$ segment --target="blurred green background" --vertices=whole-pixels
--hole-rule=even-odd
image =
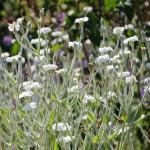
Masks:
[[[50,26],[55,30],[68,31],[71,40],[76,39],[76,30],[70,30],[73,25],[76,18],[83,16],[88,16],[90,20],[88,24],[85,24],[85,30],[88,36],[95,46],[99,46],[101,37],[99,30],[101,17],[105,20],[105,23],[113,27],[117,26],[121,26],[132,23],[133,24],[140,29],[147,29],[146,23],[148,26],[150,24],[148,21],[150,20],[150,0],[0,0],[0,47],[2,51],[6,51],[11,52],[12,55],[16,53],[19,47],[16,43],[12,44],[13,35],[8,31],[8,23],[12,23],[14,21],[19,17],[25,16],[26,20],[31,20],[33,23],[38,16],[41,8],[45,8],[46,13],[45,15],[44,22],[43,26]],[[91,7],[92,11],[84,9],[86,7]],[[34,32],[32,32],[32,33],[34,37]]]

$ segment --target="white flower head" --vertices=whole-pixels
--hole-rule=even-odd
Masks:
[[[23,92],[19,95],[19,99],[26,97],[32,97],[34,93],[31,91],[25,91]]]
[[[125,78],[125,82],[128,83],[132,83],[130,84],[137,82],[136,77],[132,75],[130,76]]]
[[[74,23],[79,23],[80,24],[88,21],[90,19],[87,17],[84,17],[76,19]]]
[[[42,27],[39,32],[42,34],[47,34],[52,31],[50,27]]]
[[[80,86],[76,85],[70,88],[68,88],[68,93],[75,93],[79,91],[79,87]]]
[[[146,77],[143,81],[143,83],[148,84],[150,81],[150,77]]]
[[[62,37],[63,40],[68,41],[69,41],[69,35],[67,34],[63,34]]]
[[[90,95],[86,95],[85,93],[83,100],[83,103],[86,104],[90,102],[93,103],[96,101],[94,97]]]
[[[74,10],[69,10],[68,12],[68,16],[72,16],[75,12]]]
[[[62,136],[58,138],[58,141],[61,142],[67,143],[72,141],[71,137],[69,136]]]
[[[62,33],[61,31],[56,31],[52,32],[51,36],[54,37],[59,37],[63,34]]]
[[[89,6],[88,7],[84,7],[83,10],[83,11],[88,13],[91,12],[92,12],[93,8]]]
[[[82,118],[82,120],[87,120],[88,116],[86,115],[85,114]]]
[[[126,45],[131,42],[133,43],[137,41],[139,41],[137,36],[134,36],[127,38],[122,42]]]
[[[26,104],[23,108],[23,110],[28,111],[30,111],[37,108],[37,103],[33,102]]]
[[[10,63],[14,62],[23,63],[25,62],[25,58],[19,55],[14,55],[16,56],[8,57],[6,58],[6,62]]]
[[[111,71],[114,70],[114,66],[112,65],[108,65],[106,69],[107,71]]]
[[[41,89],[41,86],[39,82],[27,81],[28,82],[23,82],[23,89],[26,90],[31,91],[29,90],[36,89]]]
[[[11,32],[18,31],[20,30],[20,24],[16,22],[13,22],[11,25],[9,22],[8,26],[8,30]]]
[[[129,29],[134,30],[134,25],[132,24],[128,24],[123,27],[127,30]]]
[[[102,63],[107,62],[111,59],[110,58],[108,54],[107,54],[100,56],[95,59],[95,63],[98,64]]]
[[[131,53],[131,51],[126,48],[125,47],[124,51],[120,51],[119,54],[130,55]]]
[[[120,63],[122,61],[118,58],[120,58],[120,55],[118,54],[116,55],[114,55],[111,59],[110,57],[110,62],[115,63]]]
[[[116,35],[122,35],[124,31],[124,27],[115,27],[113,30],[113,34]]]
[[[56,71],[54,71],[58,74],[63,74],[67,72],[69,70],[62,68],[64,69],[60,69]]]
[[[21,25],[24,19],[22,16],[21,18],[17,18],[17,21],[16,22]]]
[[[75,41],[71,42],[69,42],[69,47],[76,48],[74,49],[81,47],[82,47],[82,43]]]
[[[47,64],[49,65],[44,65],[43,68],[44,71],[57,70],[58,66],[54,64]]]
[[[52,130],[55,131],[66,131],[71,130],[72,127],[67,123],[65,123],[59,122],[61,123],[53,124],[52,126]]]
[[[42,38],[35,38],[37,39],[32,39],[31,42],[31,44],[38,44],[40,41],[40,43],[44,41]]]
[[[128,77],[132,74],[128,71],[124,71],[126,72],[118,73],[117,72],[118,77]]]
[[[5,52],[1,54],[1,58],[5,58],[9,57],[10,54],[7,52]]]
[[[41,45],[42,47],[46,46],[49,42],[48,40],[43,40],[42,42],[41,40]]]
[[[114,50],[110,47],[101,47],[103,48],[99,48],[99,52],[104,53],[106,53],[112,51]]]
[[[109,91],[107,94],[107,98],[109,99],[115,97],[116,97],[116,93],[112,91]]]

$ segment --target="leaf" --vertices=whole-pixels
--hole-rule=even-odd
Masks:
[[[108,12],[113,9],[117,6],[117,0],[105,0],[104,5],[105,3],[105,11]]]
[[[120,131],[115,131],[114,133],[109,136],[108,135],[108,140],[112,140],[116,138],[118,136],[118,132]]]
[[[63,46],[60,44],[56,44],[52,46],[51,51],[55,53],[56,52]]]
[[[49,122],[50,125],[52,125],[54,121],[54,113],[56,112],[52,111],[51,112]]]
[[[88,115],[88,119],[93,122],[95,121],[95,117],[93,113],[91,112],[89,112]]]
[[[127,122],[131,124],[135,122],[140,116],[140,112],[136,110],[132,111],[129,115],[128,120],[127,118]]]
[[[121,119],[125,122],[126,122],[128,117],[127,116],[124,112],[121,117]]]
[[[11,51],[11,55],[17,55],[19,51],[20,47],[21,46],[17,43],[19,42],[15,42],[12,46]]]
[[[58,150],[58,146],[57,141],[58,140],[54,139],[54,143],[53,148],[54,150]]]
[[[97,135],[93,137],[92,138],[92,143],[95,144],[99,141],[99,136]]]
[[[106,113],[103,117],[103,121],[104,123],[108,123],[109,121],[109,117]]]

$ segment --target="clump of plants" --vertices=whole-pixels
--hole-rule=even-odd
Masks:
[[[61,149],[67,150],[72,149],[94,150],[95,149],[117,149],[119,150],[128,149],[132,150],[146,148],[150,142],[147,130],[149,125],[148,124],[149,112],[145,111],[149,109],[150,84],[149,69],[150,71],[149,54],[149,39],[142,30],[141,35],[133,25],[126,25],[123,27],[115,27],[111,32],[102,18],[101,20],[101,27],[99,30],[102,36],[99,47],[95,47],[84,31],[84,25],[91,21],[86,16],[78,18],[74,21],[74,28],[78,28],[80,32],[79,38],[71,41],[68,32],[59,30],[55,31],[49,27],[43,26],[44,9],[42,9],[37,23],[36,38],[30,38],[32,27],[32,23],[27,21],[23,18],[19,18],[14,22],[8,26],[9,31],[13,33],[15,38],[14,42],[19,43],[20,47],[19,54],[12,56],[6,52],[0,54],[0,104],[0,149],[38,149],[43,150],[50,149],[54,150]],[[135,35],[128,37],[123,33],[133,29]]]

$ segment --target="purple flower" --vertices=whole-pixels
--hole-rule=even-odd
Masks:
[[[88,68],[88,62],[85,58],[82,62],[83,68]]]
[[[62,24],[64,21],[66,14],[63,12],[62,12],[58,14],[57,17],[58,24]]]
[[[12,37],[9,35],[7,35],[3,37],[3,42],[6,46],[10,46],[12,43]]]
[[[143,98],[143,97],[145,93],[145,92],[144,88],[141,88],[140,91],[141,98]]]

